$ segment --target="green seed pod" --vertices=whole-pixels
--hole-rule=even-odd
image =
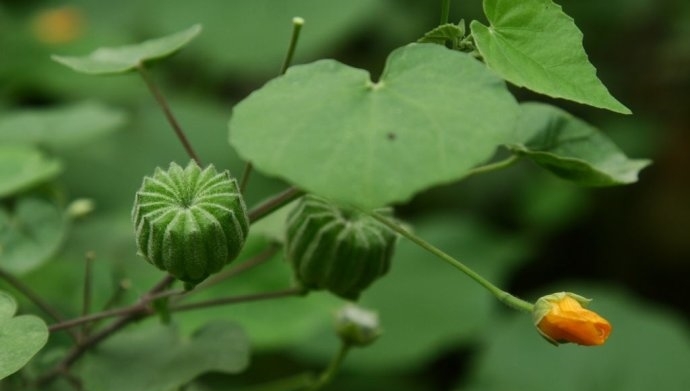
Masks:
[[[136,234],[136,241],[139,252],[147,261],[185,282],[192,287],[219,270],[238,255],[245,241],[249,227],[246,208],[235,179],[226,171],[220,173],[211,165],[202,170],[193,160],[185,169],[173,162],[167,171],[157,168],[153,176],[144,178],[143,183],[136,195],[132,216]]]
[[[288,217],[286,241],[286,256],[291,263],[297,280],[307,289],[326,289],[345,299],[356,300],[364,289],[388,271],[394,248],[396,236],[391,230],[371,217],[356,210],[338,207],[319,197],[306,195]]]

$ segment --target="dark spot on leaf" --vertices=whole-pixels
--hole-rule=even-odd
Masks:
[[[391,141],[392,141],[396,140],[397,136],[395,133],[391,132],[390,132],[388,133],[387,134],[387,138]]]

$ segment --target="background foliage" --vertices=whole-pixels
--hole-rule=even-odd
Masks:
[[[559,100],[552,102],[595,124],[631,156],[654,159],[635,186],[586,190],[551,176],[527,161],[502,172],[428,190],[398,208],[399,215],[413,224],[418,234],[474,267],[510,291],[529,299],[554,290],[571,290],[597,299],[592,305],[613,322],[614,330],[609,345],[592,350],[544,344],[523,318],[510,315],[484,291],[408,243],[401,242],[391,274],[361,297],[364,304],[378,310],[386,333],[374,346],[351,354],[331,390],[490,390],[511,387],[528,390],[649,390],[653,385],[672,391],[690,383],[686,369],[690,359],[686,279],[690,272],[690,189],[689,158],[690,8],[686,1],[616,0],[602,3],[565,0],[559,2],[583,32],[585,48],[609,90],[635,114],[624,116]],[[129,214],[135,190],[154,167],[188,160],[140,80],[126,75],[97,79],[77,74],[50,61],[50,54],[82,54],[98,46],[118,45],[164,35],[200,22],[205,29],[193,44],[152,72],[170,98],[172,106],[202,158],[239,176],[243,164],[227,145],[227,122],[233,105],[277,74],[288,41],[291,17],[302,16],[306,21],[295,64],[328,57],[370,71],[376,80],[390,51],[416,39],[438,23],[438,5],[427,2],[381,0],[326,2],[316,0],[266,1],[209,1],[201,8],[192,2],[83,0],[62,3],[0,1],[0,148],[15,142],[30,143],[24,161],[36,176],[56,178],[23,201],[42,213],[35,227],[40,248],[20,249],[23,255],[60,248],[53,256],[19,269],[9,249],[0,254],[0,265],[17,273],[66,315],[79,314],[84,253],[96,252],[94,307],[102,306],[124,279],[127,287],[122,302],[133,302],[160,274],[136,257]],[[220,374],[204,363],[179,375],[182,382],[206,372],[187,389],[201,391],[242,389],[323,367],[337,346],[330,330],[331,314],[342,303],[322,292],[307,297],[190,312],[176,318],[177,329],[147,340],[157,322],[147,322],[104,347],[123,349],[123,362],[139,347],[141,337],[154,346],[170,346],[192,361],[194,355],[186,341],[204,337],[204,325],[213,319],[210,328],[231,322],[222,337],[229,341],[246,333],[252,346],[250,369],[240,375]],[[263,266],[204,294],[253,292],[284,287],[291,279],[280,254]],[[85,126],[85,136],[70,141],[45,132],[36,110],[52,125],[78,116]],[[280,181],[255,175],[248,188],[247,203],[251,205],[284,187]],[[32,372],[48,366],[69,340],[64,333],[52,335],[44,352],[29,364]],[[95,212],[74,222],[59,213],[70,200],[85,197],[95,200]],[[90,355],[77,370],[93,381],[122,374],[102,372],[123,363],[103,363]],[[451,20],[483,20],[480,1],[455,1]],[[128,390],[147,389],[146,373],[167,362],[128,367]],[[249,359],[239,345],[227,342],[228,361],[240,371]],[[5,125],[26,121],[27,113],[38,122],[25,126],[34,133],[10,134]],[[41,313],[18,294],[19,314]],[[259,250],[264,240],[257,235],[250,240],[244,258]],[[542,100],[546,98],[515,88],[519,100]],[[123,385],[95,385],[107,391]],[[0,209],[0,224],[9,212]],[[21,218],[22,204],[12,210]],[[58,19],[50,11],[63,10]],[[59,382],[54,389],[70,389]]]

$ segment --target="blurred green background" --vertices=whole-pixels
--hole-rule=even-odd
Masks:
[[[584,33],[584,46],[610,92],[634,111],[634,116],[624,116],[563,101],[553,102],[599,127],[633,158],[653,158],[654,164],[642,172],[639,183],[619,188],[583,189],[558,180],[525,161],[507,170],[428,190],[397,210],[399,216],[412,224],[418,234],[467,263],[513,293],[531,300],[551,291],[570,290],[595,299],[592,307],[610,320],[615,330],[604,347],[550,346],[539,338],[526,317],[503,308],[479,287],[412,245],[401,240],[391,273],[363,295],[362,304],[379,311],[385,334],[374,346],[351,354],[331,390],[613,390],[686,389],[690,383],[690,291],[687,284],[690,272],[690,3],[684,0],[613,0],[605,2],[559,1]],[[48,191],[64,203],[82,197],[94,199],[96,211],[71,226],[55,259],[21,275],[67,314],[78,315],[84,252],[97,252],[95,302],[103,304],[123,277],[131,284],[123,300],[134,300],[160,275],[136,257],[129,218],[133,196],[143,177],[171,161],[186,162],[187,157],[137,75],[97,78],[77,74],[49,60],[50,54],[81,55],[99,46],[117,46],[175,32],[201,22],[204,32],[179,54],[151,69],[202,159],[239,175],[244,166],[227,144],[227,123],[233,105],[277,74],[288,43],[292,16],[306,19],[294,64],[330,57],[379,75],[388,52],[418,38],[438,22],[440,2],[404,0],[353,0],[346,2],[315,0],[214,0],[178,2],[151,0],[0,1],[0,121],[21,111],[57,108],[85,101],[99,101],[120,119],[103,135],[76,146],[38,143],[45,152],[62,162],[64,171]],[[191,384],[188,390],[289,389],[290,376],[324,367],[338,345],[330,330],[331,315],[342,303],[323,292],[305,298],[219,308],[185,314],[175,319],[188,331],[216,317],[233,320],[243,326],[253,344],[252,365],[246,373],[235,376],[208,374]],[[285,287],[291,279],[285,263],[277,259],[207,293],[208,297]],[[247,203],[251,206],[285,187],[281,182],[255,174],[248,188]],[[480,0],[452,2],[451,20],[483,19]],[[265,240],[256,233],[245,251],[245,258],[259,250]],[[513,89],[519,100],[549,100],[520,89]],[[66,339],[51,337],[50,349],[59,352]],[[36,312],[29,303],[22,302],[22,312]],[[283,379],[271,388],[258,385]]]

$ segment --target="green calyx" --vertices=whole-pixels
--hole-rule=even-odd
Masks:
[[[347,300],[356,300],[362,291],[388,271],[393,253],[396,239],[395,233],[385,226],[369,216],[353,209],[339,207],[319,197],[307,194],[288,217],[286,241],[286,255],[292,265],[296,278],[305,288],[318,290],[325,289]]]
[[[202,170],[193,160],[184,168],[173,162],[167,171],[157,168],[153,176],[144,178],[142,186],[136,194],[132,215],[139,253],[150,263],[185,282],[187,286],[192,287],[222,268],[239,254],[247,236],[249,225],[246,208],[235,179],[226,171],[218,172],[212,164]]]

